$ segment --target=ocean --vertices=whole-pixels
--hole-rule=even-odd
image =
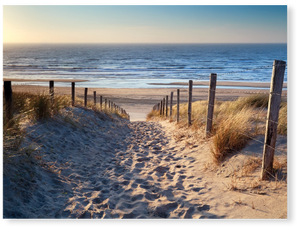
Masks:
[[[272,71],[273,60],[282,60],[287,61],[287,44],[3,44],[3,78],[33,79],[79,79],[88,80],[88,82],[76,83],[77,86],[100,88],[156,88],[173,86],[156,85],[160,83],[165,84],[175,82],[188,82],[188,80],[198,81],[209,80],[210,73],[217,73],[218,81],[268,82],[270,82]],[[14,81],[15,84],[48,85],[44,82],[19,83]],[[55,83],[55,86],[66,86],[66,83]],[[284,81],[287,82],[287,69],[286,69]]]

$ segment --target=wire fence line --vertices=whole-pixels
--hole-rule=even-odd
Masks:
[[[264,147],[265,145],[271,148],[276,152],[282,155],[282,154],[287,155],[287,154],[288,153],[283,151],[270,146],[271,145],[266,144],[263,142],[257,139],[252,136],[246,134],[242,132],[235,130],[232,131],[238,132],[237,133],[242,135],[254,141],[263,145]],[[197,119],[202,119],[202,120],[206,118],[206,117],[202,116],[200,116],[202,117]],[[207,118],[208,119],[212,121],[214,120],[212,119]],[[237,150],[233,149],[231,149],[235,151]],[[269,121],[271,121],[270,119]],[[266,120],[267,122],[267,119]]]
[[[238,132],[238,133],[243,135],[251,139],[264,145],[266,145],[265,143],[254,138],[249,135],[243,134],[245,133]],[[260,117],[259,120],[261,122],[268,122],[266,121],[272,122],[278,125],[279,124],[278,120],[277,122],[267,118],[264,118]],[[198,116],[197,120],[205,120],[205,119],[217,122],[215,120],[204,116]],[[268,147],[269,147],[273,149],[277,152],[279,152],[283,153],[283,152],[272,147],[268,145]],[[216,106],[213,104],[206,104],[209,106]],[[172,118],[172,116],[174,116],[178,114],[173,114],[173,115],[169,117]],[[179,121],[184,119],[181,119],[179,116]],[[179,110],[180,108],[180,103],[179,105]],[[285,151],[284,154],[286,154]],[[172,109],[171,107],[170,110]],[[194,121],[196,120],[191,120]],[[219,123],[214,123],[217,124]],[[236,131],[235,129],[234,131]]]
[[[273,162],[273,157],[275,152],[280,152],[282,155],[282,151],[275,148],[275,146],[277,135],[277,129],[280,105],[280,100],[274,99],[274,96],[279,96],[281,97],[284,78],[284,74],[286,70],[286,61],[274,60],[273,65],[270,65],[256,68],[246,69],[239,71],[232,72],[228,73],[221,73],[218,75],[230,74],[265,68],[273,67],[272,72],[272,77],[270,85],[269,102],[267,119],[265,120],[266,122],[265,142],[259,141],[251,136],[247,135],[244,133],[239,133],[250,139],[251,139],[263,145],[264,149],[263,152],[262,175],[262,179],[266,179],[271,172],[272,174]],[[213,120],[213,112],[215,93],[215,80],[217,74],[211,72],[210,77],[210,81],[208,94],[209,94],[207,118],[206,124],[207,123],[206,135],[208,138],[211,133],[211,128],[208,128],[208,123],[211,123]],[[192,124],[191,115],[192,87],[189,86],[188,97],[188,110],[187,114],[188,118],[188,126]],[[164,111],[164,103],[160,105],[158,104],[153,107],[153,110],[160,110],[160,115],[168,117],[168,116]],[[274,116],[276,120],[270,120],[269,117]],[[177,123],[179,120],[179,112],[177,112]],[[274,147],[270,145],[265,143],[266,142],[270,142]],[[189,85],[193,84],[191,80],[189,80]],[[209,112],[211,107],[212,107],[212,112]],[[179,101],[177,105],[179,108]],[[212,96],[212,100],[210,99]]]
[[[112,101],[108,100],[108,102],[106,98],[104,98],[105,102],[104,105],[104,110],[113,112],[117,112],[126,116],[127,119],[130,120],[130,116],[126,111],[126,110],[121,107],[117,105]],[[84,93],[84,106],[87,107],[88,93],[88,88],[85,88]],[[75,84],[72,84],[72,98],[73,102],[72,103],[74,107],[75,101],[75,92],[74,88]],[[96,91],[93,91],[93,100],[95,107],[96,105],[97,98],[96,94]],[[103,108],[103,97],[104,96],[100,95],[100,109],[102,112]],[[107,106],[107,101],[108,103],[108,109]],[[54,88],[53,91],[54,93]]]
[[[248,138],[261,144],[264,146],[266,145],[266,146],[271,148],[276,152],[282,154],[287,155],[287,152],[282,151],[270,146],[271,145],[266,144],[263,142],[257,139],[252,136],[246,134],[242,132],[236,130],[232,130]],[[265,119],[266,122],[269,119]],[[274,122],[277,124],[278,124],[278,122]],[[209,120],[213,121],[212,119]],[[209,119],[208,117],[207,119]],[[271,121],[270,119],[269,121]]]

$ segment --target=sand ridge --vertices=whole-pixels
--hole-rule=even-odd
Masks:
[[[33,174],[31,181],[22,181],[18,187],[13,187],[8,175],[4,180],[4,218],[59,218],[116,219],[120,218],[147,219],[175,218],[186,219],[247,218],[286,218],[286,187],[272,191],[265,189],[266,196],[248,192],[231,192],[227,187],[230,178],[224,181],[224,176],[219,176],[205,168],[209,160],[209,142],[203,141],[192,145],[176,141],[173,135],[176,130],[173,124],[168,122],[131,122],[117,118],[113,119],[103,114],[96,114],[91,110],[75,107],[66,109],[62,115],[46,122],[40,122],[26,126],[29,137],[25,140],[29,146],[37,152],[40,159],[36,161],[32,159],[34,166],[26,169]]]
[[[174,93],[174,104],[176,101],[177,88],[168,88],[166,85],[166,88],[88,88],[88,100],[93,101],[93,91],[96,91],[97,97],[97,103],[99,104],[101,94],[105,100],[106,99],[112,101],[119,106],[125,109],[130,115],[130,121],[145,121],[148,113],[149,113],[155,104],[159,103],[167,94],[170,99],[170,92]],[[270,90],[256,89],[223,89],[217,88],[216,93],[216,99],[222,101],[233,100],[242,97],[259,93],[268,94]],[[11,89],[15,92],[35,92],[33,93],[49,92],[49,87],[24,85],[13,85]],[[208,88],[193,88],[193,101],[207,100],[208,96]],[[71,95],[71,86],[67,87],[55,87],[55,94],[62,95]],[[180,103],[186,103],[188,100],[188,89],[184,88],[180,88]],[[75,91],[76,96],[83,99],[84,89],[76,86]],[[287,95],[287,89],[282,92],[282,99],[286,101]]]

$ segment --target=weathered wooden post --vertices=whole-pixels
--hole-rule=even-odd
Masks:
[[[206,137],[208,137],[211,133],[213,121],[213,114],[214,110],[215,94],[216,88],[217,74],[213,73],[211,73],[210,76],[210,83],[209,87],[208,104],[207,118],[206,133]]]
[[[85,88],[84,99],[84,105],[86,108],[87,104],[87,98],[88,88]]]
[[[264,143],[263,158],[261,175],[261,179],[264,180],[268,179],[273,172],[273,161],[277,135],[277,129],[281,97],[285,69],[286,65],[286,61],[275,60],[273,64],[273,68],[271,82],[270,93],[269,97],[268,110],[266,128],[265,139]]]
[[[75,104],[75,82],[72,82],[71,85],[72,90],[71,88],[72,97],[72,106],[76,105]]]
[[[168,94],[166,97],[166,117],[168,117]]]
[[[107,99],[105,99],[105,111],[107,108]]]
[[[49,88],[50,100],[52,104],[54,101],[54,81],[49,81]]]
[[[100,96],[100,109],[102,112],[102,96]]]
[[[94,91],[94,104],[96,107],[96,91]]]
[[[165,114],[165,98],[163,98],[163,103],[162,116],[166,115]]]
[[[160,117],[162,114],[162,100],[160,103]]]
[[[180,89],[177,89],[177,124],[179,121],[179,108],[180,104],[179,106],[180,100]]]
[[[172,113],[173,99],[173,92],[171,92],[170,99],[170,117],[172,117]]]
[[[188,105],[188,125],[190,126],[192,123],[191,119],[192,107],[192,93],[193,81],[191,80],[189,80],[189,90]]]
[[[4,81],[4,89],[5,103],[6,119],[6,123],[8,123],[8,127],[10,127],[12,126],[12,122],[11,121],[13,117],[13,109],[12,92],[11,81]]]

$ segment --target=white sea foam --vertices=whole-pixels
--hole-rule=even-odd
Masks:
[[[245,81],[252,81],[269,82],[271,77],[273,60],[278,59],[287,61],[287,44],[219,44],[145,45],[69,45],[57,45],[53,44],[37,45],[20,45],[4,44],[3,63],[3,78],[64,78],[89,79],[96,87],[112,87],[116,88],[123,87],[138,88],[149,87],[144,83],[144,79],[157,81],[161,83],[166,80],[172,79],[176,82],[179,80],[208,80],[210,73],[218,73],[218,80]],[[287,81],[287,74],[285,74],[285,81]],[[159,85],[153,86],[151,87],[160,87]]]

